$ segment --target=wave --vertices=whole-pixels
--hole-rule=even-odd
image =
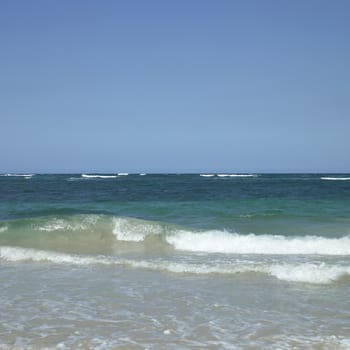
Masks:
[[[126,259],[110,256],[86,256],[74,254],[66,254],[49,251],[5,246],[0,248],[0,259],[9,262],[21,262],[25,261],[44,262],[84,266],[85,265],[111,265],[161,271],[173,273],[205,275],[210,274],[222,274],[229,275],[246,274],[251,273],[268,275],[284,281],[293,282],[299,282],[317,284],[328,284],[336,281],[343,277],[350,275],[350,266],[334,265],[323,263],[300,263],[296,264],[286,263],[265,263],[239,262],[206,264],[189,262],[175,262],[162,259],[144,260]]]
[[[114,175],[94,175],[82,174],[81,177],[84,178],[97,178],[106,179],[115,178],[118,176]]]
[[[216,176],[222,178],[226,177],[239,178],[252,177],[256,177],[259,175],[253,174],[200,174],[201,177],[214,177]]]
[[[337,181],[343,181],[350,180],[350,177],[321,177],[321,180]]]
[[[256,177],[259,175],[253,174],[217,174],[218,177]]]
[[[131,244],[134,249],[141,251],[148,249],[155,251],[172,250],[190,253],[203,253],[208,254],[217,253],[241,255],[304,255],[350,256],[350,236],[345,236],[338,238],[330,238],[319,236],[296,236],[243,234],[217,230],[203,230],[187,229],[165,223],[134,218],[91,214],[82,214],[80,215],[68,215],[41,217],[3,222],[1,226],[0,245],[21,246],[28,248],[48,249],[69,252],[83,253],[96,252],[107,253],[129,249]]]
[[[119,217],[113,217],[113,225],[114,223],[113,233],[117,240],[121,241],[130,242],[139,242],[144,241],[147,236],[166,235],[166,228],[162,225],[156,222],[146,221],[138,219],[127,218]]]
[[[118,173],[118,176],[126,176],[130,174],[127,173]]]
[[[346,236],[341,238],[328,238],[316,236],[297,236],[289,237],[278,235],[257,235],[253,234],[245,235],[220,231],[210,231],[199,233],[195,233],[183,230],[167,237],[167,241],[176,249],[185,251],[196,252],[237,254],[286,255],[350,255],[350,237]]]
[[[22,177],[26,179],[30,179],[36,174],[13,174],[9,173],[7,174],[3,174],[0,176],[11,177]]]

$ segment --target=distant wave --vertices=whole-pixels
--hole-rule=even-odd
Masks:
[[[116,175],[121,176],[126,176],[130,174],[126,173],[119,173]]]
[[[345,266],[337,264],[315,263],[253,263],[250,261],[237,262],[233,264],[221,263],[216,262],[212,263],[176,262],[163,259],[151,259],[145,260],[125,259],[112,256],[99,256],[69,254],[26,248],[4,246],[0,248],[0,259],[9,262],[19,262],[23,261],[44,262],[59,264],[80,265],[113,265],[169,272],[173,273],[202,274],[224,274],[233,275],[245,273],[257,273],[269,275],[278,279],[291,282],[298,282],[316,284],[328,284],[350,275],[350,266]]]
[[[98,174],[94,175],[82,174],[81,177],[84,178],[95,178],[108,179],[115,178],[118,176],[114,175],[100,175]]]
[[[257,175],[255,174],[217,174],[218,177],[257,177]]]
[[[253,174],[200,174],[201,177],[215,177],[215,176],[223,178],[226,177],[230,177],[234,178],[235,177],[239,178],[250,177],[256,177],[259,175]]]
[[[350,180],[350,177],[321,177],[321,180],[337,181],[343,181]]]
[[[23,177],[27,179],[33,178],[32,177],[36,174],[13,174],[9,173],[7,174],[3,174],[0,176],[13,177]]]

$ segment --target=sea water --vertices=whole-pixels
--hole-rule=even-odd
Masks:
[[[314,349],[350,349],[350,175],[324,174],[116,174],[75,174],[55,175],[33,174],[1,174],[0,183],[0,349]]]

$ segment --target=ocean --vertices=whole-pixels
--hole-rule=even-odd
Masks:
[[[350,174],[118,174],[1,174],[0,183],[0,349],[299,349],[350,349]]]

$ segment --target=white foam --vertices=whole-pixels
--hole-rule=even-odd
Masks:
[[[52,232],[55,231],[72,231],[83,230],[95,225],[100,217],[99,215],[78,215],[69,220],[63,219],[53,218],[41,225],[36,227],[34,227],[40,231]]]
[[[1,227],[0,228],[0,233],[2,233],[8,230],[8,227],[7,226],[3,226]]]
[[[258,175],[254,174],[217,174],[218,177],[255,177]]]
[[[46,261],[59,264],[89,265],[94,264],[110,264],[110,260],[106,258],[100,257],[81,256],[52,252],[54,251],[48,251],[32,249],[28,248],[10,247],[0,247],[0,258],[6,261],[13,262],[24,261],[28,260],[37,262]]]
[[[142,241],[149,235],[159,235],[163,233],[163,229],[159,224],[148,221],[145,221],[137,219],[125,218],[119,217],[113,219],[114,226],[113,231],[116,238],[121,241],[138,242]]]
[[[118,176],[126,176],[130,174],[127,173],[118,173]]]
[[[230,174],[229,177],[257,177],[257,175],[255,174]]]
[[[200,174],[201,177],[213,177],[216,175],[214,174]]]
[[[138,175],[143,176],[148,175],[145,173],[141,173]]]
[[[104,179],[115,178],[118,176],[114,175],[97,175],[99,174],[94,175],[82,174],[81,177],[84,178],[99,178]]]
[[[323,263],[319,264],[309,263],[302,264],[288,264],[274,265],[268,268],[267,270],[269,274],[281,280],[289,281],[294,282],[299,282],[319,284],[327,284],[337,280],[342,277],[350,274],[350,266],[342,266],[336,265],[330,266]]]
[[[350,177],[321,177],[322,180],[337,181],[345,181],[350,180]]]
[[[253,234],[245,235],[220,231],[208,231],[200,233],[195,233],[190,231],[180,230],[174,234],[166,237],[167,242],[172,245],[175,249],[185,251],[215,253],[248,254],[285,255],[305,254],[308,255],[350,255],[350,236],[339,238],[327,238],[315,236],[308,236],[290,237],[275,235],[257,235]]]
[[[10,262],[20,262],[25,261],[44,262],[85,266],[88,265],[112,265],[154,270],[175,273],[200,274],[198,275],[213,274],[224,274],[233,275],[245,273],[257,273],[269,275],[283,281],[308,283],[315,284],[328,284],[336,281],[345,276],[350,275],[350,266],[332,265],[328,265],[324,263],[301,263],[297,264],[279,263],[274,263],[270,264],[266,263],[239,262],[207,264],[199,263],[174,262],[160,259],[152,260],[143,260],[119,259],[115,257],[101,256],[87,256],[59,253],[51,251],[36,250],[28,248],[10,247],[0,247],[0,259]]]
[[[19,177],[30,178],[36,174],[15,174],[7,173],[9,174],[5,174],[1,176],[14,177]]]

